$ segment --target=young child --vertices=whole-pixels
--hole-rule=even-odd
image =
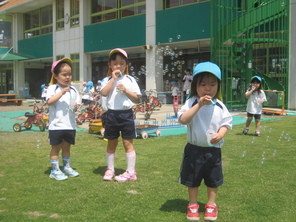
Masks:
[[[46,100],[46,97],[48,85],[47,87],[46,84],[42,84],[41,87],[41,92],[42,90],[41,97],[43,102],[47,101]]]
[[[262,104],[266,101],[266,96],[261,86],[262,78],[258,76],[254,76],[251,78],[251,82],[250,87],[245,94],[245,95],[248,100],[247,107],[246,112],[247,110],[247,117],[246,126],[242,133],[242,134],[246,135],[248,133],[250,124],[254,116],[255,120],[255,128],[256,126],[255,134],[256,136],[260,136],[260,122],[262,110]]]
[[[191,221],[195,221],[199,220],[199,206],[197,202],[198,189],[203,179],[207,189],[208,200],[205,206],[204,220],[209,220],[213,221],[217,219],[218,208],[215,203],[217,194],[218,187],[223,184],[222,164],[221,155],[221,148],[224,142],[224,137],[228,129],[232,129],[232,118],[225,105],[219,100],[220,94],[221,70],[216,64],[209,62],[199,63],[194,69],[193,74],[193,80],[191,86],[190,98],[187,100],[178,113],[180,123],[188,125],[187,130],[187,134],[188,142],[184,149],[183,161],[181,166],[180,177],[180,183],[188,187],[189,200],[189,204],[187,208],[187,219]],[[209,129],[215,132],[211,139],[207,139]]]
[[[93,84],[93,82],[92,81],[88,81],[85,86],[82,92],[82,103],[85,105],[89,105],[93,100],[93,95],[95,91]]]
[[[123,49],[115,48],[109,54],[109,60],[108,64],[109,68],[107,78],[104,79],[102,83],[101,94],[106,97],[107,110],[104,115],[104,123],[105,131],[104,136],[108,141],[106,156],[107,162],[107,169],[103,179],[108,181],[112,179],[115,175],[114,169],[115,153],[118,142],[118,138],[121,132],[123,145],[125,149],[127,161],[127,167],[126,172],[114,178],[120,182],[124,182],[137,179],[135,168],[136,159],[136,155],[133,144],[133,140],[136,136],[134,117],[132,108],[138,100],[141,93],[138,85],[136,81],[133,77],[128,75],[128,55]]]
[[[178,94],[179,88],[177,87],[177,83],[176,81],[172,81],[172,85],[171,88],[173,100],[174,110],[175,116],[173,117],[177,117],[178,107],[179,103],[178,105]]]
[[[185,103],[187,96],[187,95],[190,90],[191,83],[192,81],[192,74],[191,76],[192,72],[191,69],[187,69],[183,72],[185,72],[185,74],[183,78],[183,103]]]
[[[69,177],[75,177],[79,175],[79,173],[71,168],[70,163],[70,146],[75,144],[76,129],[75,116],[75,111],[80,103],[80,97],[78,91],[72,86],[70,86],[72,78],[72,61],[68,58],[64,58],[53,63],[51,68],[52,76],[50,84],[47,93],[47,101],[49,108],[49,142],[51,146],[50,159],[52,168],[50,178],[53,178],[57,180],[65,180]],[[62,149],[63,173],[59,167],[59,153]]]

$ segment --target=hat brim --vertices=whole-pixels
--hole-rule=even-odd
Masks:
[[[111,50],[109,54],[109,57],[115,53],[118,52],[122,54],[127,58],[128,58],[128,56],[125,50],[124,50],[120,48],[116,48],[112,50]]]

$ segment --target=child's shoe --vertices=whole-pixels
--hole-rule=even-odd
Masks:
[[[103,180],[108,181],[113,180],[111,179],[115,176],[114,171],[113,171],[109,169],[107,169],[104,175]]]
[[[260,131],[255,131],[255,136],[261,136],[260,133]]]
[[[200,218],[198,210],[199,209],[199,205],[197,204],[189,204],[187,208],[187,219],[191,221],[199,221]]]
[[[62,171],[58,170],[51,170],[51,175],[50,173],[49,177],[54,179],[60,181],[68,179],[68,178]]]
[[[136,172],[135,170],[133,174],[132,174],[127,171],[125,173],[121,174],[120,175],[115,177],[115,180],[119,182],[124,182],[128,181],[137,180]]]
[[[79,173],[71,168],[67,168],[66,171],[64,168],[63,172],[69,176],[71,177],[75,177],[79,176]]]
[[[243,135],[247,135],[247,134],[249,130],[249,128],[245,128],[242,133]]]
[[[206,204],[205,207],[206,211],[205,209],[204,220],[212,221],[215,221],[217,218],[218,211],[218,207],[216,205],[212,204]]]

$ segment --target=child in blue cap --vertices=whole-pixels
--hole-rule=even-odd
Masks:
[[[216,64],[209,62],[199,63],[194,69],[193,76],[189,98],[178,113],[178,119],[181,124],[187,125],[187,136],[188,142],[184,149],[183,159],[180,174],[180,183],[188,187],[189,203],[187,210],[187,219],[191,221],[195,221],[199,220],[199,205],[197,202],[198,189],[203,179],[207,189],[208,199],[205,207],[204,220],[208,220],[213,221],[217,219],[218,209],[215,203],[217,194],[218,187],[223,184],[222,162],[221,155],[221,149],[224,142],[224,137],[228,129],[232,129],[232,118],[225,105],[221,102],[220,97],[221,70]],[[208,132],[211,132],[211,138],[210,135]]]
[[[260,122],[262,110],[262,104],[266,101],[266,96],[261,86],[262,78],[256,75],[251,78],[251,82],[250,87],[245,94],[245,96],[248,100],[247,107],[246,112],[247,110],[247,118],[246,125],[242,133],[242,134],[246,135],[248,133],[250,124],[254,116],[255,120],[255,125],[256,129],[255,130],[255,134],[256,136],[260,136]]]

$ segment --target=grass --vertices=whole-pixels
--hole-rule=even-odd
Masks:
[[[186,221],[185,215],[188,202],[187,188],[178,183],[178,175],[184,147],[186,143],[186,134],[175,136],[150,137],[146,140],[140,139],[134,140],[137,156],[137,165],[138,181],[120,183],[113,181],[108,182],[101,180],[106,167],[105,152],[106,142],[101,139],[99,135],[79,131],[77,136],[76,145],[71,148],[71,165],[79,171],[80,176],[63,181],[56,181],[48,177],[50,172],[49,154],[50,148],[47,142],[47,132],[22,133],[6,132],[0,132],[0,221],[131,221]],[[281,117],[278,121],[272,120],[262,122],[262,136],[256,138],[252,135],[241,136],[243,125],[237,125],[227,133],[223,150],[223,162],[225,182],[219,189],[217,201],[219,208],[218,221],[241,221],[245,222],[276,221],[295,221],[295,190],[296,135],[295,131],[296,117]],[[116,155],[116,174],[124,172],[126,165],[124,150],[120,143]],[[207,200],[205,186],[201,185],[198,199],[202,210]],[[36,149],[36,142],[39,138],[42,147]],[[255,127],[253,122],[250,131]]]

